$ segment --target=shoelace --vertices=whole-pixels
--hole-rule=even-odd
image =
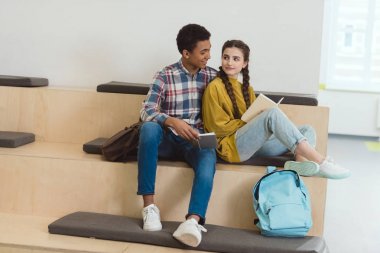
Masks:
[[[205,228],[201,225],[197,224],[197,228],[198,230],[203,232],[207,232],[207,229]]]
[[[331,157],[327,156],[326,158],[326,162],[327,161],[331,163],[335,163],[334,159]]]
[[[154,208],[147,208],[149,209],[144,209],[144,211],[145,221],[149,220],[152,215],[153,215],[155,214],[153,213],[158,214]]]

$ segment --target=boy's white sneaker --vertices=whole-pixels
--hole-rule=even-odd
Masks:
[[[153,204],[143,208],[142,210],[143,224],[143,230],[148,231],[159,231],[162,229],[162,225],[160,219],[160,214],[159,210],[157,206]]]
[[[326,157],[326,158],[320,165],[320,169],[318,173],[315,175],[318,176],[323,177],[331,179],[343,179],[348,177],[351,175],[350,170],[342,167],[335,163],[332,158],[328,157]]]
[[[300,162],[292,161],[287,161],[284,166],[284,169],[289,170],[293,170],[297,172],[300,176],[312,176],[319,172],[320,166],[320,165],[315,162],[311,161],[304,161]]]
[[[197,221],[193,218],[191,218],[180,224],[180,225],[177,229],[173,234],[173,237],[183,243],[189,246],[193,247],[197,247],[200,243],[202,239],[202,235],[201,232],[207,232],[207,230],[201,225],[199,225]]]

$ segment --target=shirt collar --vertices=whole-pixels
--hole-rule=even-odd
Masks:
[[[178,63],[180,68],[183,71],[187,74],[191,76],[192,75],[184,66],[182,62],[182,58],[181,58]],[[195,75],[203,71],[206,71],[203,69],[199,69],[195,74]]]

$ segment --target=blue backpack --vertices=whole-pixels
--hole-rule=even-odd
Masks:
[[[257,182],[253,189],[253,202],[255,211],[258,218],[256,225],[260,230],[262,235],[269,236],[296,237],[304,237],[312,226],[311,206],[309,193],[302,180],[296,172],[292,170],[273,170],[276,168],[268,167],[268,173]]]

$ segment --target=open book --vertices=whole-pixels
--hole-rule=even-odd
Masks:
[[[242,114],[241,120],[248,122],[254,118],[263,111],[270,108],[276,107],[280,104],[283,99],[282,97],[276,104],[273,100],[272,100],[263,94],[261,92],[259,95],[250,106],[243,115]]]
[[[217,146],[217,141],[216,136],[214,132],[209,132],[211,133],[205,133],[199,134],[199,137],[193,144],[201,149],[206,148],[216,148]]]

